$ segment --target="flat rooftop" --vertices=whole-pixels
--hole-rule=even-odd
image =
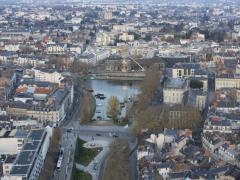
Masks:
[[[24,144],[22,150],[17,157],[13,167],[10,174],[13,175],[18,175],[23,176],[27,175],[30,170],[31,166],[32,167],[34,160],[37,156],[38,149],[45,132],[45,130],[41,129],[37,129],[29,132],[27,138],[31,141]]]
[[[50,87],[51,83],[42,81],[36,81],[33,79],[22,79],[20,83],[18,84],[21,85],[26,85],[24,84],[29,85],[33,85],[31,86],[36,85],[38,87]]]
[[[21,166],[15,165],[17,166],[13,166],[11,171],[11,175],[26,175],[28,171],[28,169],[31,167],[29,165]]]
[[[35,151],[22,151],[19,155],[16,162],[16,165],[30,165],[32,162],[33,157],[35,153]]]
[[[175,69],[182,68],[186,69],[184,68],[189,69],[196,69],[201,68],[200,65],[201,64],[193,63],[178,63],[174,65],[173,68]]]
[[[43,135],[45,131],[41,129],[39,130],[32,130],[30,133],[29,138],[34,141],[40,141],[41,140]]]
[[[5,159],[4,163],[13,163],[15,161],[16,157],[16,155],[10,155],[8,157],[7,155],[6,161]]]
[[[10,130],[4,128],[0,130],[0,138],[11,138],[15,137],[22,138],[26,138],[28,134],[28,132],[23,130],[14,129]]]
[[[40,142],[41,141],[32,141],[34,142],[27,143],[25,144],[22,150],[25,151],[33,151],[37,150],[38,146]]]
[[[168,79],[167,79],[164,85],[164,88],[168,88],[179,89],[183,89],[185,86],[186,88],[187,82],[185,79],[175,78],[170,78]]]
[[[60,105],[69,92],[65,89],[58,89],[52,96]]]

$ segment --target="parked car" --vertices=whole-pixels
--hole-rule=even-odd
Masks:
[[[67,131],[69,133],[71,133],[73,130],[72,126],[71,128],[68,128]]]

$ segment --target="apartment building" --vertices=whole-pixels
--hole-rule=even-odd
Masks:
[[[32,56],[21,56],[17,58],[16,58],[15,62],[14,60],[15,64],[22,66],[28,66],[30,65],[34,67],[44,66],[48,61],[48,59],[47,58]]]
[[[217,132],[222,133],[226,133],[226,134],[234,132],[232,130],[232,126],[230,121],[228,120],[213,121],[209,120],[211,121],[207,121],[204,126],[203,132],[205,133],[207,132],[212,133]]]
[[[163,102],[167,104],[181,104],[183,101],[184,93],[188,90],[189,86],[188,84],[189,84],[187,80],[178,78],[170,78],[164,83],[163,94]]]
[[[0,68],[0,77],[1,75],[0,82],[0,95],[3,100],[8,100],[13,93],[16,83],[17,77],[17,75],[15,71],[11,69],[8,69],[4,67],[2,68]]]
[[[217,89],[228,88],[240,88],[240,75],[238,74],[223,74],[221,75],[216,77],[216,83],[215,81],[216,87],[216,91]]]
[[[16,154],[16,158],[13,156],[8,157],[3,163],[3,175],[1,179],[4,180],[37,180],[43,167],[45,158],[49,148],[50,142],[52,135],[52,128],[48,127],[44,128],[46,129],[36,129],[29,131],[31,132],[26,132],[26,138],[23,146],[20,152]],[[6,147],[9,144],[5,144]]]
[[[67,88],[57,90],[49,97],[47,102],[46,103],[36,102],[38,101],[30,102],[25,102],[19,101],[9,102],[5,104],[6,108],[6,111],[8,115],[21,116],[29,116],[29,117],[37,119],[40,123],[43,123],[50,122],[54,124],[58,124],[65,120],[66,117],[72,107],[73,99],[73,87],[70,88],[72,89],[65,89]]]
[[[213,155],[215,150],[224,144],[224,140],[221,138],[217,136],[212,135],[208,133],[205,133],[202,137],[202,142],[203,148],[209,152]]]
[[[11,155],[18,154],[21,150],[23,146],[24,142],[27,137],[27,133],[24,131],[19,129],[18,131],[17,129],[9,130],[4,128],[0,130],[0,155]]]
[[[97,32],[96,39],[96,46],[105,46],[109,45],[114,44],[115,38],[116,40],[114,33],[104,32],[99,32],[98,34]]]
[[[66,49],[66,45],[61,43],[57,43],[59,44],[48,44],[47,47],[46,52],[47,50],[47,54],[56,55],[60,55],[65,54]]]
[[[32,69],[34,73],[34,76],[36,81],[40,81],[54,83],[58,83],[58,84],[64,79],[62,75],[59,73],[55,71],[41,68],[42,69],[38,68],[34,68],[36,69]]]
[[[200,89],[193,89],[189,90],[186,94],[185,99],[185,104],[187,104],[195,107],[201,111],[206,107],[207,93],[207,92]]]
[[[125,41],[134,41],[134,35],[128,34],[129,33],[124,33],[120,35],[119,38],[120,40]]]
[[[200,64],[192,63],[177,63],[179,64],[175,64],[172,69],[172,77],[175,78],[188,77],[192,77],[194,76],[205,77],[203,76],[207,77],[207,70],[201,67]]]

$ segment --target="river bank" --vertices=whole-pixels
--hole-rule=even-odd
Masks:
[[[127,114],[130,107],[135,98],[139,92],[139,83],[135,81],[119,81],[99,80],[88,80],[84,82],[84,93],[82,113],[81,112],[80,123],[83,124],[87,124],[89,123],[97,125],[114,125],[110,117],[107,116],[108,108],[108,103],[111,96],[115,96],[119,99],[120,103],[121,111],[119,115],[120,120],[126,119]],[[119,126],[123,126],[129,123],[128,122],[120,121]]]
[[[91,87],[92,93],[96,101],[96,110],[94,115],[92,119],[96,121],[111,121],[111,117],[108,116],[108,112],[109,108],[108,109],[110,97],[111,98],[113,96],[117,97],[120,103],[120,108],[119,119],[121,120],[125,118],[127,114],[130,105],[135,98],[139,92],[139,86],[137,81],[119,81],[99,80],[91,80],[90,83],[91,83]]]

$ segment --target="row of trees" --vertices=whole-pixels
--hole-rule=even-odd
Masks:
[[[86,91],[83,101],[84,101],[83,105],[84,104],[81,115],[80,119],[80,123],[82,124],[86,124],[90,122],[91,122],[92,118],[92,117],[94,114],[96,106],[95,100],[92,95],[91,93],[87,92]]]
[[[44,163],[44,167],[41,172],[40,175],[39,179],[41,180],[45,180],[53,178],[52,177],[52,175],[54,171],[58,157],[60,142],[62,136],[62,132],[60,128],[54,128],[53,134],[50,146]]]
[[[165,105],[161,105],[159,106],[153,107],[149,107],[145,110],[138,113],[136,117],[137,117],[137,120],[136,125],[134,129],[135,133],[139,134],[144,129],[158,130],[162,130],[165,128],[187,128],[194,129],[200,126],[201,116],[199,110],[194,107],[186,105],[179,105],[171,106]]]
[[[162,85],[160,82],[160,77],[161,73],[155,68],[151,66],[148,70],[145,78],[142,83],[141,88],[141,93],[139,96],[139,100],[133,108],[131,112],[134,116],[136,120],[136,124],[134,129],[133,129],[136,134],[140,134],[143,129],[162,130],[165,128],[189,128],[193,129],[199,126],[201,120],[201,116],[199,110],[194,107],[186,105],[178,105],[172,106],[164,105],[153,105],[153,101],[158,96],[156,96],[159,92],[160,86]],[[202,87],[202,84],[198,82],[193,82],[192,85],[193,87],[198,88]]]
[[[137,106],[134,106],[135,109],[139,112],[149,107],[152,101],[156,95],[160,87],[160,74],[159,70],[155,67],[154,66],[150,66],[146,72],[146,75],[140,86],[141,92],[141,93],[138,97],[139,100],[138,101]]]
[[[151,107],[151,104],[156,95],[159,90],[160,86],[160,72],[152,65],[151,65],[146,72],[146,75],[140,86],[141,93],[139,94],[138,98],[138,102],[136,102],[130,111],[130,114],[135,117],[136,123],[135,127],[134,129],[135,133],[139,133],[143,129],[148,128],[147,123],[151,123],[151,126],[156,126],[155,122],[152,121],[151,116],[149,116],[150,111],[147,110]]]
[[[130,162],[129,160],[130,150],[128,142],[124,140],[119,139],[115,141],[109,146],[110,150],[106,165],[104,172],[103,179],[106,180],[129,180],[131,179]]]
[[[90,71],[88,70],[92,68],[91,67],[89,64],[82,62],[78,61],[74,61],[69,67],[69,70],[73,73],[77,73],[86,74]]]
[[[226,38],[227,34],[225,30],[222,29],[212,30],[207,29],[201,30],[197,28],[193,29],[192,29],[187,32],[182,38],[187,38],[187,39],[191,38],[191,37],[193,34],[198,32],[205,35],[205,39],[212,40],[217,42],[221,42],[225,40],[223,39]]]

